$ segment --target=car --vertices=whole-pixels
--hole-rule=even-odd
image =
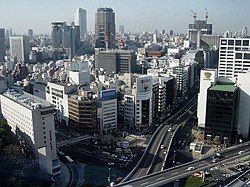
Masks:
[[[220,158],[216,158],[212,160],[213,163],[217,162],[219,159]]]
[[[239,151],[238,154],[240,155],[244,153],[246,151]]]
[[[188,171],[192,171],[195,170],[195,167],[188,167],[187,169]]]
[[[168,130],[169,133],[172,129],[171,126]]]
[[[160,148],[163,149],[166,147],[162,144]]]
[[[167,153],[167,151],[164,151],[163,154],[166,155]]]

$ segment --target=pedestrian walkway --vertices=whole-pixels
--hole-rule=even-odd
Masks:
[[[58,186],[63,187],[67,187],[70,181],[70,176],[71,178],[70,172],[66,165],[62,162],[60,162],[61,170],[61,180],[59,184],[58,185]]]

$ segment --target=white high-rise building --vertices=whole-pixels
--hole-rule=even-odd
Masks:
[[[83,8],[79,8],[75,10],[75,25],[80,27],[80,36],[83,37],[84,37],[87,32],[87,21],[86,10],[82,9]]]
[[[197,113],[198,122],[198,126],[204,128],[205,126],[206,113],[207,99],[207,91],[209,87],[213,84],[217,82],[217,70],[215,69],[202,69],[200,75],[200,89],[198,95]]]
[[[55,106],[56,112],[57,110],[56,116],[56,120],[60,122],[61,123],[68,125],[69,114],[68,107],[68,100],[69,94],[76,90],[76,86],[69,83],[55,82],[48,82],[46,90],[46,100]]]
[[[18,136],[22,138],[26,144],[34,154],[38,160],[40,168],[46,172],[54,177],[59,177],[61,172],[59,159],[57,157],[54,119],[55,109],[53,105],[46,101],[37,97],[32,95],[25,92],[18,92],[11,88],[1,95],[1,109],[3,116],[7,121],[13,132]]]
[[[244,73],[248,72],[249,69],[250,71],[250,39],[248,38],[221,38],[220,41],[219,60],[219,64],[218,73],[219,77],[225,77],[230,79],[234,82],[235,82],[235,78],[240,74],[238,73]]]
[[[11,36],[10,39],[10,53],[12,57],[16,57],[18,62],[27,62],[29,59],[30,49],[29,40],[28,36]]]
[[[100,119],[100,124],[101,132],[105,134],[111,132],[109,131],[117,128],[117,97],[116,90],[112,89],[109,90],[107,90],[101,91],[99,96],[100,98],[100,105],[98,109],[98,115]]]

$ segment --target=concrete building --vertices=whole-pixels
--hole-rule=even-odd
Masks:
[[[112,90],[104,90],[99,93],[99,105],[98,114],[100,121],[100,132],[103,134],[109,134],[109,132],[117,128],[117,95],[116,90],[110,89]]]
[[[73,84],[80,85],[89,85],[90,81],[90,74],[88,70],[89,69],[85,69],[81,71],[69,71],[69,82]]]
[[[56,111],[55,120],[62,124],[64,124],[68,125],[69,114],[68,105],[68,100],[69,94],[75,91],[76,91],[76,87],[77,86],[66,83],[58,82],[48,82],[46,90],[46,100],[55,106]]]
[[[63,57],[63,55],[67,55],[68,58],[73,58],[76,54],[80,44],[80,30],[79,26],[75,26],[73,23],[71,26],[67,26],[66,22],[52,22],[52,48],[54,56],[54,58],[59,59]]]
[[[128,126],[129,126],[133,129],[137,130],[141,130],[146,127],[150,126],[152,124],[153,116],[153,83],[152,76],[146,75],[142,75],[138,77],[137,76],[135,85],[133,89],[127,92],[124,96],[124,123]]]
[[[29,38],[26,36],[11,36],[10,39],[10,53],[11,57],[16,57],[18,62],[20,63],[23,62],[28,62],[29,58],[30,48],[29,42]]]
[[[5,43],[5,29],[4,28],[0,28],[0,62],[5,60],[4,59],[4,58],[6,54]]]
[[[225,77],[231,79],[234,83],[236,78],[240,73],[247,73],[250,68],[250,39],[248,38],[221,38],[220,40],[219,61],[219,67],[218,69],[219,77]]]
[[[119,32],[120,34],[124,34],[125,31],[124,26],[125,25],[119,25]]]
[[[205,133],[204,138],[211,141],[221,142],[225,144],[231,143],[231,144],[235,143],[237,131],[237,123],[238,101],[238,88],[234,84],[228,83],[220,83],[218,82],[207,89],[207,99],[205,127]]]
[[[32,39],[33,37],[33,29],[28,29],[28,33],[29,39]]]
[[[250,88],[248,80],[250,80],[250,72],[246,72],[248,73],[242,73],[238,75],[237,84],[237,85],[239,88],[239,103],[238,120],[238,124],[237,129],[239,134],[243,135],[243,137],[248,138],[250,137],[250,96]]]
[[[206,113],[207,103],[207,91],[209,87],[210,87],[217,82],[217,70],[215,69],[202,69],[200,75],[200,89],[198,95],[197,113],[198,123],[198,127],[205,128]]]
[[[95,69],[98,69],[103,68],[106,72],[111,73],[113,72],[118,73],[134,73],[136,70],[136,56],[134,52],[127,50],[109,50],[107,51],[96,51],[95,54]]]
[[[98,8],[96,13],[95,14],[95,30],[96,44],[96,48],[115,48],[115,37],[116,33],[115,26],[115,14],[112,8]]]
[[[78,95],[71,95],[69,99],[68,98],[69,108],[69,126],[74,129],[81,133],[90,133],[93,135],[94,133],[98,133],[100,129],[99,128],[97,117],[97,109],[98,103],[97,98],[93,98],[93,93],[89,91],[80,91],[82,92]]]
[[[4,118],[8,121],[8,125],[10,125],[13,132],[18,136],[28,145],[30,149],[34,154],[39,163],[40,168],[46,172],[54,178],[60,177],[60,163],[57,157],[56,141],[55,136],[55,128],[54,119],[55,109],[53,105],[46,101],[37,97],[32,95],[25,92],[18,92],[12,89],[10,89],[4,93],[1,97],[1,108]]]
[[[75,25],[80,27],[80,35],[82,39],[87,33],[87,19],[86,10],[81,8],[79,8],[75,10]]]

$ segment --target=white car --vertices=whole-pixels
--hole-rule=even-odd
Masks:
[[[162,144],[160,148],[163,149],[164,149],[165,146],[163,145]]]
[[[239,151],[238,154],[240,155],[244,153],[246,151]]]
[[[167,153],[168,152],[164,151],[163,154],[166,155]]]
[[[190,167],[186,169],[189,171],[195,170],[195,167]]]
[[[172,130],[171,127],[168,129],[168,133],[169,132]]]

